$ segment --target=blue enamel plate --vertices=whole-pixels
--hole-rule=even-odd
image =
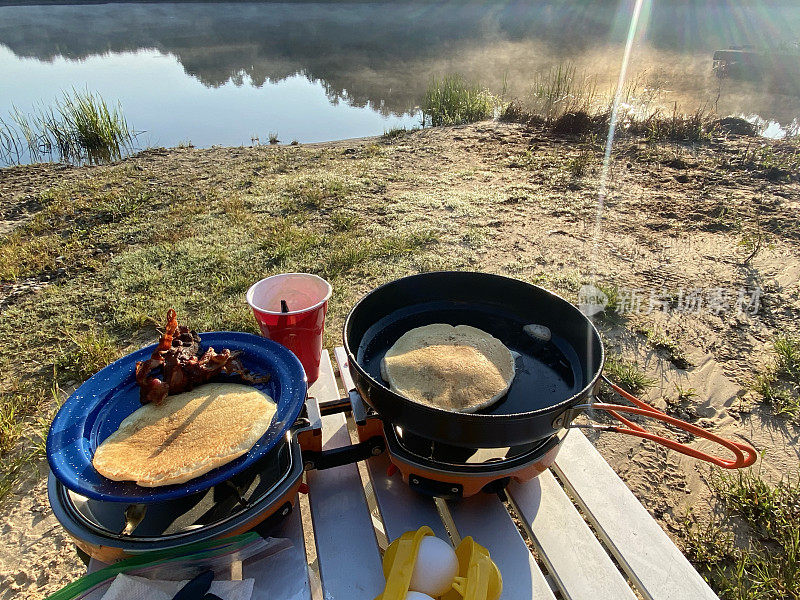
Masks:
[[[255,335],[237,332],[201,333],[201,352],[212,345],[218,352],[224,348],[241,351],[240,360],[245,368],[257,375],[270,374],[269,382],[253,385],[272,397],[277,404],[277,412],[268,430],[249,452],[231,462],[183,484],[151,488],[141,487],[132,482],[112,481],[99,474],[91,464],[96,447],[118,428],[122,420],[141,407],[138,386],[135,380],[135,363],[150,357],[156,345],[149,346],[126,356],[107,366],[88,380],[68,398],[57,414],[50,428],[47,441],[47,456],[51,470],[64,486],[81,495],[103,501],[135,503],[154,503],[190,495],[220,483],[249,467],[267,453],[284,437],[299,415],[305,400],[307,390],[306,377],[300,362],[288,349],[274,342]],[[240,378],[231,375],[230,382],[241,382]],[[224,374],[214,381],[227,380]]]

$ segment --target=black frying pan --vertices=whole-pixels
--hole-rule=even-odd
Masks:
[[[364,296],[349,313],[344,329],[344,343],[356,388],[365,401],[390,422],[425,438],[457,446],[477,448],[516,446],[548,437],[568,424],[563,420],[553,423],[567,408],[586,403],[598,384],[604,361],[603,348],[596,328],[575,306],[545,289],[514,279],[485,273],[463,272],[433,272],[408,277],[385,284]],[[391,391],[381,376],[380,363],[387,350],[408,330],[433,323],[465,324],[477,327],[500,339],[508,348],[520,355],[516,360],[516,375],[507,394],[496,403],[476,413],[455,413],[415,403]],[[545,325],[552,333],[552,340],[545,342],[531,337],[522,328],[529,324]]]
[[[574,306],[553,293],[522,281],[484,273],[454,272],[434,272],[404,278],[387,284],[366,295],[352,310],[345,324],[344,339],[350,370],[358,392],[384,419],[418,436],[453,446],[480,448],[518,446],[550,436],[565,427],[585,409],[602,410],[625,425],[602,425],[597,428],[647,439],[692,457],[729,469],[748,467],[756,461],[757,453],[751,445],[720,437],[707,430],[668,415],[633,396],[601,375],[604,359],[603,349],[598,333],[591,322]],[[471,325],[489,332],[518,354],[516,375],[507,394],[492,406],[473,414],[444,411],[413,402],[391,391],[381,377],[380,364],[386,352],[401,335],[413,328],[438,322]],[[623,413],[652,418],[722,446],[735,455],[733,459],[720,457],[649,431],[626,418]],[[601,379],[633,406],[591,401]],[[528,324],[545,325],[553,334],[547,342],[530,337],[523,329]]]

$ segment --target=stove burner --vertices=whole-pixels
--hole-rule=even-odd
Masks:
[[[497,493],[504,489],[511,480],[526,481],[540,474],[554,462],[562,437],[557,434],[545,439],[515,447],[482,449],[473,449],[451,446],[419,437],[391,424],[384,424],[383,428],[387,451],[394,469],[400,470],[403,479],[413,489],[425,495],[455,500],[482,492]]]
[[[553,464],[564,434],[555,434],[549,437],[517,446],[501,448],[466,448],[433,441],[405,430],[387,421],[382,421],[377,412],[366,404],[356,391],[349,393],[349,401],[361,443],[379,436],[385,440],[386,451],[392,464],[390,471],[400,471],[403,479],[413,489],[426,495],[451,499],[466,497],[484,491],[496,493],[512,480],[526,481],[538,475]]]
[[[387,443],[387,450],[391,457],[444,473],[511,474],[537,461],[559,443],[560,439],[558,435],[515,447],[480,449],[474,449],[452,446],[426,439],[395,426],[385,424],[384,433]]]
[[[555,436],[527,444],[514,447],[481,449],[474,449],[451,445],[429,440],[398,427],[392,427],[395,438],[400,449],[405,453],[416,456],[417,460],[431,466],[455,468],[468,468],[473,465],[478,468],[486,466],[494,471],[501,463],[507,465],[516,458],[519,465],[543,454],[547,450],[541,451],[546,447],[551,447]]]

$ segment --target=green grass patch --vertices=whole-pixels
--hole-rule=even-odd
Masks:
[[[347,195],[350,191],[349,186],[339,179],[332,177],[313,177],[309,179],[290,182],[286,187],[287,198],[286,209],[291,212],[296,212],[302,210],[318,210],[338,205]]]
[[[461,236],[462,242],[466,247],[474,249],[483,246],[486,242],[488,238],[487,233],[483,227],[475,226],[468,226]]]
[[[64,336],[67,341],[60,349],[54,363],[57,372],[81,381],[89,378],[95,373],[121,356],[120,347],[104,329],[93,329],[77,332],[64,332]]]
[[[772,407],[776,415],[797,418],[800,413],[800,400],[796,389],[775,379],[771,374],[761,374],[756,377],[754,385],[754,390],[761,395],[765,403]]]
[[[563,163],[560,156],[556,152],[529,149],[519,154],[510,156],[504,163],[510,168],[521,169],[536,172],[540,172],[552,168],[559,169],[563,168]]]
[[[573,177],[578,178],[582,178],[589,172],[592,159],[591,153],[585,151],[569,158],[565,162],[565,170]]]
[[[536,170],[540,167],[543,160],[543,157],[539,154],[530,150],[526,150],[520,154],[511,157],[506,161],[506,165],[510,168],[530,170]]]
[[[782,481],[776,485],[770,485],[751,470],[730,475],[717,472],[712,482],[729,514],[723,517],[726,521],[733,515],[741,519],[749,530],[751,539],[759,540],[758,545],[750,541],[746,546],[737,544],[734,534],[718,521],[703,527],[691,522],[685,547],[686,554],[723,600],[800,600],[800,528],[796,525],[800,519],[800,481]]]
[[[635,329],[637,333],[644,335],[649,345],[656,350],[660,350],[665,354],[667,359],[676,367],[680,369],[686,369],[691,366],[687,358],[684,350],[680,343],[669,335],[663,328],[656,326],[640,326]]]
[[[29,421],[34,420],[53,399],[54,395],[53,389],[49,389],[33,385],[29,382],[17,383],[11,385],[9,390],[0,393],[0,456],[4,456],[13,450],[21,438]]]
[[[602,311],[595,316],[601,319],[610,325],[617,325],[622,324],[627,317],[621,312],[623,299],[619,289],[616,285],[612,284],[587,281],[582,277],[576,287],[588,285],[593,287],[605,296],[605,305]],[[577,300],[578,303],[589,301],[594,302],[594,298],[584,298],[578,295]],[[603,299],[599,296],[598,301]]]
[[[52,417],[52,387],[80,383],[122,354],[156,341],[167,308],[175,308],[182,322],[200,331],[219,330],[258,331],[244,295],[251,283],[277,272],[317,272],[333,283],[325,344],[339,343],[342,319],[355,300],[370,287],[443,261],[432,252],[439,239],[436,221],[386,218],[384,165],[361,152],[346,155],[336,149],[256,148],[220,178],[202,177],[203,171],[175,175],[173,170],[143,169],[125,163],[108,168],[88,170],[81,177],[37,197],[37,213],[0,240],[0,275],[4,282],[21,283],[34,278],[41,290],[15,295],[4,307],[0,327],[0,455],[4,452],[0,488],[7,490],[27,471],[31,454],[47,424],[39,426],[39,418]],[[33,327],[31,336],[19,333]]]
[[[361,151],[363,156],[369,158],[379,157],[383,155],[383,147],[379,144],[373,143],[364,146]]]
[[[774,349],[777,355],[776,364],[777,375],[784,378],[800,387],[800,338],[795,338],[787,336],[781,336],[774,342]]]
[[[423,119],[426,124],[434,126],[455,125],[474,122],[484,120],[492,116],[497,103],[493,96],[484,88],[477,84],[466,81],[462,76],[456,74],[433,80],[426,91],[422,104]]]
[[[698,395],[695,389],[691,387],[684,387],[676,383],[674,385],[676,393],[676,397],[677,401],[687,401],[698,396]]]
[[[760,172],[766,178],[773,181],[787,181],[800,179],[800,151],[795,144],[789,144],[788,143],[760,143],[745,149],[742,154],[741,159],[742,166],[749,170]]]
[[[619,288],[615,285],[611,284],[595,283],[596,287],[605,295],[607,299],[604,312],[606,314],[613,314],[618,315],[620,307],[620,293]]]
[[[629,392],[635,394],[654,386],[656,382],[642,371],[636,362],[628,361],[619,356],[607,356],[604,368],[604,372],[610,380]]]
[[[49,270],[55,270],[55,258],[61,255],[70,253],[73,243],[69,236],[65,239],[60,236],[52,234],[35,237],[29,237],[19,232],[14,232],[0,242],[0,281],[13,281],[19,278]]]
[[[754,383],[754,390],[762,396],[764,402],[771,406],[776,414],[796,419],[800,419],[800,338],[785,335],[777,338],[773,343],[773,348],[775,355],[773,362],[765,371],[757,376]]]
[[[0,503],[11,492],[18,480],[22,477],[24,467],[30,462],[24,454],[14,454],[7,457],[0,458]]]
[[[359,220],[358,216],[355,214],[349,213],[345,211],[337,211],[332,214],[330,219],[332,227],[339,231],[349,231],[354,229],[358,226]]]
[[[323,258],[322,275],[329,279],[337,279],[358,268],[362,268],[367,264],[379,260],[393,259],[406,255],[435,243],[437,237],[434,232],[427,230],[406,233],[390,234],[378,239],[364,239],[354,236],[339,237],[331,240],[330,249]]]
[[[101,188],[93,182],[70,190],[52,190],[39,196],[43,208],[28,221],[0,240],[0,281],[13,281],[20,278],[55,273],[60,269],[70,271],[92,268],[105,259],[108,252],[126,247],[137,237],[150,235],[155,228],[144,229],[140,227],[141,218],[154,208],[154,196],[138,182],[131,182],[124,175],[114,179],[112,189]]]
[[[29,394],[17,392],[0,393],[0,456],[6,455],[14,449],[23,432],[24,419],[29,416],[36,407],[36,403]]]
[[[0,392],[0,503],[6,497],[18,480],[26,474],[26,467],[34,461],[44,456],[44,447],[53,407],[58,405],[58,386],[49,388],[28,381],[14,383],[5,391]]]
[[[382,138],[388,141],[394,141],[405,136],[410,133],[418,130],[418,128],[394,127],[384,132]]]

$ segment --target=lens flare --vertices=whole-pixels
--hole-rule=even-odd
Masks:
[[[596,275],[597,253],[605,201],[607,195],[612,146],[616,130],[619,108],[622,97],[631,53],[638,29],[642,8],[646,0],[636,0],[631,19],[619,75],[612,105],[609,126],[599,184],[597,207],[593,236],[593,244],[591,258],[590,282],[596,287]]]

